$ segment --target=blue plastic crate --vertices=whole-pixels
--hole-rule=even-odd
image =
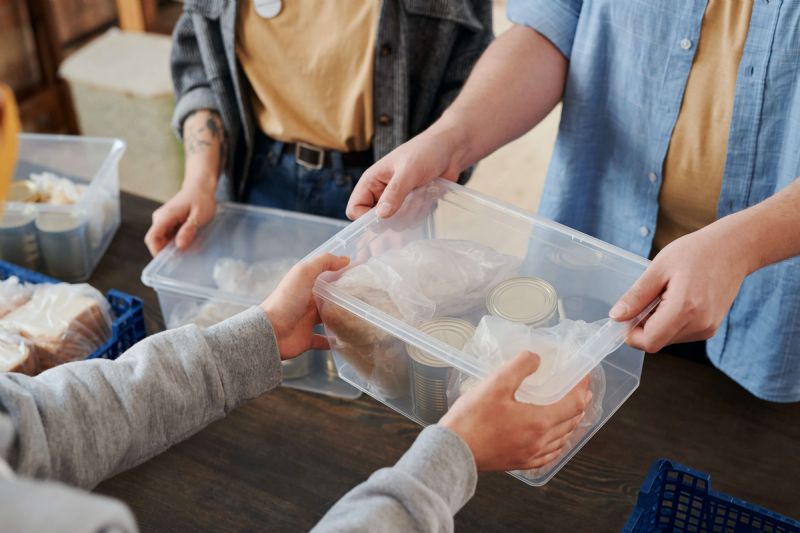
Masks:
[[[111,338],[86,359],[102,358],[107,359],[115,359],[140,340],[146,336],[142,299],[112,289],[105,293],[114,315]],[[30,283],[60,283],[61,281],[33,271],[28,270],[4,261],[0,261],[0,280],[13,276],[17,277],[22,281]]]
[[[800,522],[730,496],[711,490],[709,475],[662,458],[654,463],[641,487],[635,508],[623,529],[623,533],[667,532],[722,533],[768,532],[773,533],[800,533]]]

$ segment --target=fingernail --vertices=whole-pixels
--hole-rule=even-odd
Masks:
[[[377,214],[378,216],[383,218],[388,216],[392,207],[390,203],[386,202],[381,202],[377,207]]]
[[[618,302],[609,310],[609,317],[616,320],[622,316],[626,315],[628,312],[628,305],[623,302]]]
[[[593,396],[592,391],[590,390],[585,393],[584,400],[585,404],[588,404],[591,400]]]

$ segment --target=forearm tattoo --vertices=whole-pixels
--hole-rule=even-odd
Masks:
[[[198,124],[187,124],[184,134],[184,145],[187,156],[206,151],[212,148],[215,143],[219,146],[220,165],[224,165],[227,157],[227,136],[220,116],[217,112],[211,111],[207,116],[205,122]]]

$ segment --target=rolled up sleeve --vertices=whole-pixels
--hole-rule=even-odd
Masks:
[[[507,14],[510,21],[516,24],[527,26],[537,31],[554,44],[566,58],[570,58],[573,43],[583,0],[509,0]]]

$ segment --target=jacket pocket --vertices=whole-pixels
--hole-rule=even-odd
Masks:
[[[476,31],[479,32],[483,30],[484,26],[475,14],[471,1],[465,0],[403,0],[403,2],[406,12],[410,14],[430,17],[453,21]]]

